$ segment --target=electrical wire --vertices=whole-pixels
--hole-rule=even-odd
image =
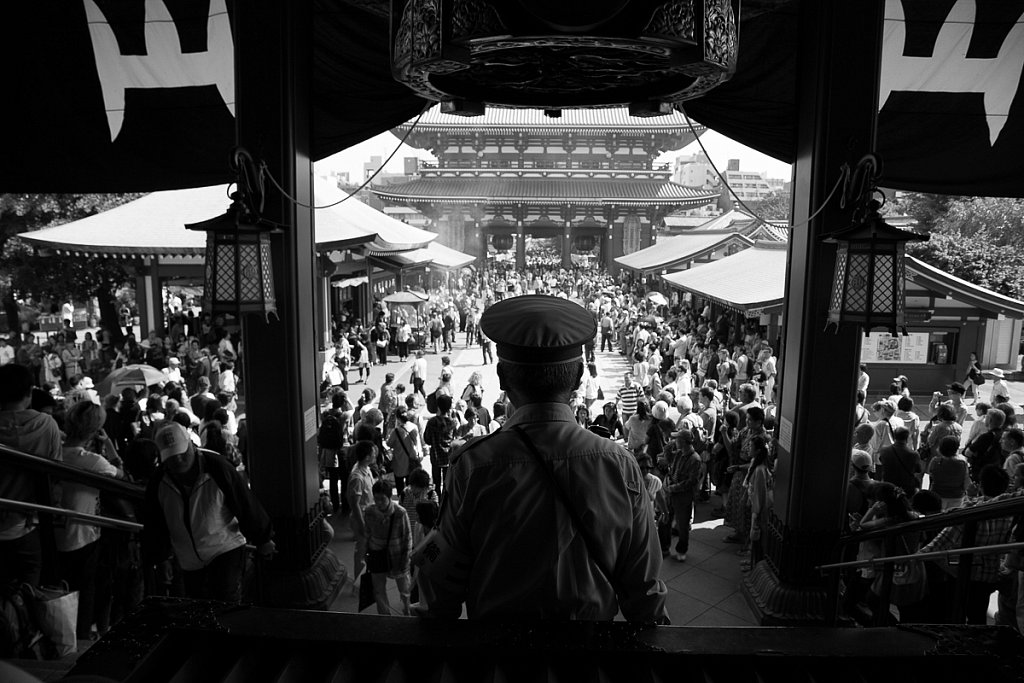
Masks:
[[[688,115],[683,107],[679,104],[679,110],[683,115],[690,130],[712,168],[722,184],[748,214],[762,223],[769,224],[773,222],[769,219],[765,219],[747,205],[742,200],[729,185],[726,179],[712,160],[695,129]],[[839,177],[821,206],[806,219],[798,223],[791,223],[786,226],[790,229],[806,225],[817,216],[826,208],[841,186],[849,182],[849,167],[844,164]]]
[[[301,207],[316,210],[326,209],[339,205],[357,194],[370,184],[374,179],[392,159],[402,147],[408,137],[417,126],[423,115],[436,103],[428,101],[410,127],[405,133],[393,151],[376,170],[373,174],[368,177],[355,191],[339,200],[330,204],[319,206],[312,206],[299,201],[287,193],[284,189],[276,180],[270,171],[265,161],[261,162],[260,167],[261,173],[266,175],[281,194],[294,204]]]

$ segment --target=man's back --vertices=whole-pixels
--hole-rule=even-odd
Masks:
[[[904,443],[898,442],[880,449],[879,462],[882,467],[882,480],[900,487],[910,496],[920,488],[919,472],[922,468],[919,454]]]
[[[651,622],[663,614],[665,590],[658,577],[662,556],[640,469],[626,450],[576,425],[569,407],[561,404],[533,404],[518,408],[499,432],[473,442],[455,456],[439,524],[447,562],[470,567],[451,571],[436,584],[437,594],[430,599],[431,611],[443,616],[457,617],[465,600],[469,618],[611,620],[620,608],[627,619]],[[536,447],[580,518],[598,544],[599,558],[592,558],[582,534],[576,528],[544,470],[517,431],[519,427]],[[615,575],[616,589],[603,574],[600,565]]]

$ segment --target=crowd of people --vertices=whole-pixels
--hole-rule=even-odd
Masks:
[[[953,381],[944,392],[934,391],[921,418],[905,375],[895,376],[881,399],[865,406],[871,378],[863,364],[860,369],[847,501],[850,531],[875,529],[962,508],[970,508],[1024,494],[1024,433],[1020,407],[1011,402],[1004,372],[998,368],[988,372],[993,382],[984,401],[979,387],[987,382],[972,352],[965,382]],[[949,623],[954,617],[958,556],[898,565],[890,597],[902,621]],[[1022,558],[1020,551],[981,554],[972,563],[964,610],[968,624],[987,624],[990,597],[999,593],[995,622],[1024,631],[1024,596],[1020,590]],[[963,542],[963,526],[952,525],[938,531],[902,533],[884,543],[864,542],[857,549],[857,559],[957,549]],[[870,566],[845,576],[845,607],[850,616],[861,621],[873,620],[882,590],[882,571]],[[1024,520],[1019,516],[980,520],[974,545],[994,545],[1024,539]],[[974,400],[965,398],[972,387]]]
[[[363,571],[370,577],[379,614],[407,614],[429,609],[414,557],[436,526],[454,455],[464,446],[498,432],[514,412],[505,390],[486,400],[481,372],[472,372],[464,385],[454,386],[451,355],[456,348],[479,348],[481,365],[494,363],[494,345],[479,322],[496,303],[535,293],[575,302],[588,312],[595,332],[583,341],[585,371],[566,399],[577,426],[621,444],[642,473],[663,556],[685,563],[696,505],[704,504],[726,521],[744,572],[756,564],[773,496],[778,359],[763,326],[676,294],[670,302],[639,282],[609,276],[598,269],[539,264],[524,272],[505,267],[454,274],[448,286],[425,292],[428,303],[412,314],[379,300],[365,322],[342,311],[331,324],[335,343],[325,356],[320,390],[324,403],[317,439],[322,480],[332,512],[347,516],[355,541],[350,590],[356,591]],[[248,544],[267,557],[274,552],[270,522],[246,484],[246,423],[236,415],[238,344],[218,320],[168,309],[168,333],[114,345],[109,330],[80,339],[71,327],[39,344],[34,333],[0,343],[0,443],[82,469],[135,483],[147,490],[144,506],[106,505],[126,518],[146,521],[145,543],[139,546],[127,535],[69,520],[55,534],[60,576],[81,593],[78,636],[99,634],[140,596],[143,579],[150,591],[239,600]],[[995,369],[987,402],[978,395],[984,379],[974,357],[966,379],[932,395],[926,412],[915,405],[906,376],[895,377],[885,398],[867,405],[870,379],[863,365],[859,378],[848,495],[849,531],[887,525],[1019,493],[1024,482],[1024,433],[1001,372]],[[1021,625],[1018,554],[986,556],[972,568],[968,621],[982,624],[989,594],[999,590],[1001,622]],[[0,531],[0,579],[37,586],[43,569],[35,515],[7,513]],[[894,600],[903,618],[947,619],[954,565],[930,562],[919,594],[902,591]],[[954,548],[962,538],[956,526],[935,535],[902,535],[895,546],[859,548],[863,557]],[[856,617],[876,606],[876,572],[869,568],[846,577],[845,607]],[[212,517],[236,520],[229,530],[201,515],[183,526],[183,503],[207,480],[221,493],[197,509],[227,508]],[[69,483],[53,493],[53,503],[83,512],[96,513],[102,497],[95,488]],[[119,386],[104,379],[134,362],[160,369],[163,377],[148,386]],[[979,543],[997,543],[1022,535],[1020,520],[982,522]],[[607,397],[595,350],[620,355],[621,385]],[[0,482],[5,498],[36,500],[27,477],[10,475]],[[379,388],[367,386],[372,364],[388,369]],[[396,582],[402,605],[393,611],[386,592],[388,578]],[[428,378],[426,356],[441,356],[440,375]],[[198,529],[205,542],[184,538],[185,528]],[[970,409],[975,415],[969,435],[962,434]],[[396,381],[396,373],[408,364],[408,381]],[[973,406],[964,397],[973,388]]]
[[[326,404],[319,436],[322,472],[334,510],[348,515],[356,541],[352,591],[365,564],[366,548],[374,546],[365,513],[373,504],[373,485],[394,483],[398,505],[412,518],[409,542],[413,548],[424,536],[423,519],[434,519],[437,495],[443,492],[451,454],[463,444],[498,430],[510,410],[504,391],[485,403],[480,373],[471,374],[465,386],[452,387],[451,350],[480,347],[482,365],[493,361],[493,346],[478,324],[481,315],[499,301],[530,294],[545,294],[577,302],[592,315],[597,333],[584,344],[588,370],[568,401],[579,425],[605,437],[621,440],[644,469],[662,529],[664,553],[684,562],[695,503],[710,503],[712,491],[722,497],[717,509],[736,530],[727,540],[740,545],[739,554],[749,556],[752,544],[756,556],[764,504],[770,494],[775,387],[779,363],[760,326],[724,312],[713,315],[708,306],[697,308],[686,299],[670,304],[648,296],[644,285],[616,279],[596,269],[548,266],[520,272],[508,268],[459,274],[449,287],[425,291],[428,302],[416,328],[406,331],[405,339],[421,332],[421,348],[397,353],[398,360],[413,358],[408,383],[398,382],[390,371],[380,387],[365,387],[369,363],[388,364],[387,347],[374,349],[372,331],[408,327],[410,323],[379,301],[368,324],[344,314],[334,322],[335,345],[325,359],[321,387]],[[629,368],[616,395],[604,397],[595,356],[597,346],[623,355]],[[415,571],[408,563],[410,548],[395,551],[390,575],[398,580],[403,612],[408,613],[413,582],[400,578]],[[427,377],[426,355],[441,354],[440,376]],[[426,482],[409,499],[407,484],[415,476]],[[365,470],[358,470],[357,450],[370,458]],[[380,613],[391,613],[385,595],[377,605]],[[680,462],[697,463],[681,470]],[[679,539],[671,549],[671,534]]]
[[[48,495],[39,491],[32,475],[5,467],[0,476],[0,497],[145,523],[143,537],[73,519],[55,518],[52,536],[43,537],[37,514],[5,511],[0,519],[0,597],[6,600],[43,582],[63,581],[79,595],[76,634],[79,639],[96,638],[140,600],[144,592],[240,601],[248,545],[269,556],[274,549],[269,519],[247,485],[245,460],[247,427],[237,414],[237,348],[219,319],[189,316],[179,311],[168,316],[169,334],[151,333],[139,344],[129,332],[123,343],[114,345],[112,330],[81,334],[70,326],[39,343],[31,331],[9,340],[0,337],[0,445],[134,485],[139,494],[129,500],[77,482],[58,481]],[[150,365],[156,375],[118,375],[120,369],[135,363]],[[50,543],[56,547],[56,563],[44,564]],[[194,516],[188,523],[182,506]]]

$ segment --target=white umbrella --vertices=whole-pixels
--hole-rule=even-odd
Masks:
[[[668,302],[664,295],[656,291],[652,291],[647,294],[647,298],[656,305],[661,306],[667,306]]]

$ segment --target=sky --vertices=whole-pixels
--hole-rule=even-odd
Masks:
[[[710,130],[700,137],[711,159],[721,172],[725,170],[728,159],[740,158],[740,168],[745,171],[766,172],[769,178],[790,179],[790,165],[744,146],[714,131]],[[399,140],[388,131],[316,163],[315,168],[316,173],[348,172],[351,181],[356,181],[362,178],[364,162],[368,162],[372,156],[387,158],[398,145]],[[433,162],[434,157],[426,151],[403,145],[385,168],[385,172],[401,173],[403,169],[403,159],[408,156],[417,156]],[[699,143],[695,142],[685,148],[663,154],[656,163],[670,163],[678,156],[689,156],[700,151]]]

